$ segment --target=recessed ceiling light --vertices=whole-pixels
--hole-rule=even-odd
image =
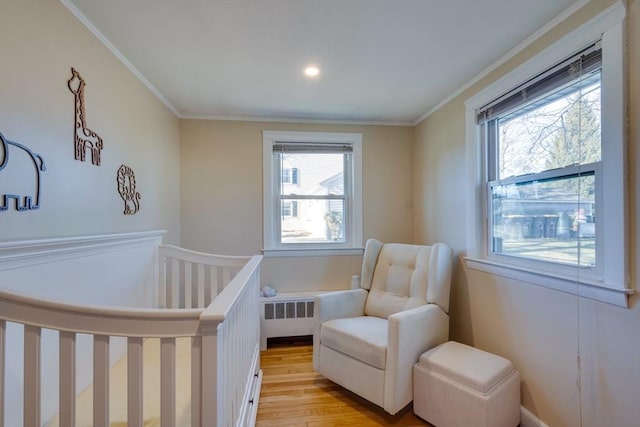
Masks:
[[[318,67],[314,66],[308,66],[304,71],[305,75],[309,77],[314,77],[318,76],[320,71]]]

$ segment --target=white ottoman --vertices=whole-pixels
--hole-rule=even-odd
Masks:
[[[501,357],[454,341],[450,341],[432,349],[421,355],[419,362],[414,365],[413,372],[414,401],[413,406],[415,414],[438,427],[516,427],[520,422],[520,383],[519,372],[514,369],[510,361]]]

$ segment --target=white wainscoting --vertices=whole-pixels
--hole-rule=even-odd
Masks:
[[[22,241],[0,242],[0,287],[12,292],[75,304],[150,307],[159,269],[157,252],[165,231],[142,232]],[[6,354],[6,404],[5,425],[22,425],[23,379],[23,334],[21,325],[8,324],[6,332],[7,347],[19,349]],[[41,418],[46,421],[58,411],[57,393],[58,381],[58,333],[43,329],[41,341],[42,353],[48,356],[41,361],[42,385],[42,399]],[[92,341],[89,336],[79,335],[76,344],[76,359],[77,363],[76,390],[81,391],[92,382]],[[110,346],[110,363],[115,363],[126,353],[126,339],[115,339]]]

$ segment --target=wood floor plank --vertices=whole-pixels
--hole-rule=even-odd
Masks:
[[[340,427],[357,426],[362,427],[377,426],[422,427],[431,426],[413,414],[411,406],[392,417],[380,408],[332,382],[315,372],[312,365],[313,346],[304,340],[293,342],[282,341],[270,344],[269,348],[261,353],[261,366],[263,377],[256,423],[256,427]]]

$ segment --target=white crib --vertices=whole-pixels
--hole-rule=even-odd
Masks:
[[[160,423],[162,427],[176,425],[176,338],[190,338],[190,426],[246,426],[254,423],[261,378],[259,366],[259,277],[261,256],[237,257],[211,255],[160,244],[162,231],[0,243],[0,427],[26,426],[40,427],[56,416],[60,426],[76,426],[76,395],[90,384],[93,388],[92,426],[110,427],[109,369],[119,360],[126,356],[126,425],[142,427],[144,423],[143,404],[143,342],[151,338],[160,338]]]

